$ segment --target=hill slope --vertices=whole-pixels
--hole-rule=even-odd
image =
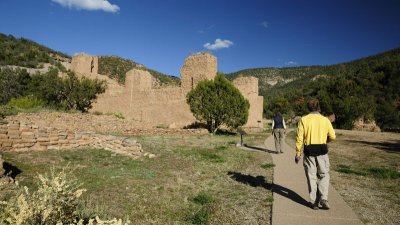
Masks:
[[[59,62],[71,62],[71,57],[61,52],[54,50],[30,40],[23,38],[17,38],[13,36],[0,33],[0,67],[5,66],[13,66],[31,68],[42,68],[44,64],[48,63],[63,71],[67,69]],[[125,59],[115,56],[99,56],[99,73],[110,76],[110,77],[119,81],[120,82],[124,82],[126,72],[133,68],[137,68],[149,71],[157,79],[160,86],[171,85],[179,85],[180,81],[177,77],[170,76],[148,68],[131,60]]]
[[[265,97],[264,112],[266,117],[272,116],[273,112],[277,110],[285,113],[289,116],[302,115],[307,112],[305,105],[306,100],[311,97],[316,97],[320,100],[323,113],[335,113],[337,118],[336,126],[342,128],[352,128],[354,120],[360,117],[371,120],[376,120],[379,125],[385,130],[400,129],[400,47],[380,54],[344,63],[327,66],[319,66],[284,68],[262,68],[243,70],[226,75],[232,79],[238,76],[254,76],[259,78],[259,86],[260,94]]]
[[[0,33],[0,66],[10,65],[31,68],[37,68],[41,67],[45,63],[49,63],[58,67],[60,67],[60,61],[70,61],[70,56],[60,52],[56,51],[32,41],[24,38],[16,38],[11,35],[7,35]]]
[[[122,84],[125,80],[125,76],[126,72],[127,72],[133,68],[135,68],[148,71],[150,74],[156,78],[161,86],[176,86],[180,84],[180,79],[176,77],[167,75],[154,70],[148,68],[131,60],[121,58],[117,56],[99,56],[99,68],[98,72],[101,74],[107,75],[112,78],[117,80]]]

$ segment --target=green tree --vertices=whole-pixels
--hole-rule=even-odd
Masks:
[[[105,82],[95,79],[89,79],[84,77],[78,78],[73,72],[69,72],[67,78],[61,79],[61,86],[60,84],[61,89],[59,93],[60,97],[60,101],[64,108],[68,110],[73,109],[78,110],[82,112],[87,112],[92,106],[93,101],[95,100],[98,94],[105,92]]]
[[[0,67],[0,104],[4,105],[5,104],[13,98],[15,98],[21,96],[21,93],[23,89],[23,86],[18,82],[21,76],[17,75],[24,72],[19,71],[21,70],[16,71],[8,68],[2,69]]]
[[[47,105],[60,109],[69,110],[73,109],[83,112],[87,112],[92,106],[93,101],[96,99],[97,95],[103,93],[106,87],[105,82],[97,79],[79,78],[72,72],[68,72],[67,77],[58,77],[58,69],[52,69],[47,73],[33,76],[31,81],[28,85],[27,93],[45,101]]]
[[[248,112],[250,105],[248,101],[244,98],[238,89],[221,74],[217,74],[214,81],[209,80],[201,81],[196,87],[187,94],[187,101],[193,114],[198,120],[206,122],[209,131],[215,134],[222,124],[232,128],[236,128],[246,123],[248,118]]]

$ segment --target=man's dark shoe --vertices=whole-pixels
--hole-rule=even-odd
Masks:
[[[315,203],[309,202],[310,208],[315,209],[313,210],[318,210],[319,208],[318,206],[318,202]]]
[[[330,207],[327,200],[322,200],[320,201],[321,207],[322,209],[329,210],[330,208]]]

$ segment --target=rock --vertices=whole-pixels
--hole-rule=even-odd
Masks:
[[[361,117],[356,120],[355,120],[353,124],[354,124],[353,130],[362,131],[379,132],[381,132],[381,130],[374,120],[365,120],[363,119],[365,118]]]

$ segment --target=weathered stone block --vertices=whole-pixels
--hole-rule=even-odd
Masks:
[[[37,141],[40,142],[48,142],[51,140],[48,138],[39,137],[38,139],[37,137]]]
[[[35,134],[34,133],[29,131],[27,131],[23,132],[25,131],[21,132],[21,138],[24,139],[33,139],[35,138]]]
[[[14,148],[24,148],[25,146],[25,144],[23,143],[13,143],[12,146]]]
[[[22,139],[18,142],[21,143],[35,143],[38,141],[35,139]]]
[[[21,137],[20,136],[10,135],[9,134],[9,139],[21,139]]]
[[[49,136],[49,140],[53,142],[55,142],[59,140],[58,136]]]
[[[59,140],[58,143],[60,144],[64,144],[62,145],[67,144],[68,144],[71,142],[68,140]]]
[[[3,147],[12,147],[12,144],[14,143],[10,142],[2,142],[1,145]]]
[[[60,150],[60,146],[56,145],[50,145],[46,148],[49,150]]]
[[[18,130],[9,130],[8,133],[9,136],[20,136],[21,132]]]
[[[49,144],[52,145],[58,145],[59,144],[58,140],[56,141],[52,141],[50,140]]]
[[[17,126],[11,125],[13,126],[8,126],[8,128],[7,128],[9,131],[14,130],[19,130],[19,128],[21,127]]]
[[[33,150],[47,150],[47,147],[39,144],[40,143],[38,143],[34,144],[31,148]]]
[[[49,146],[50,144],[50,142],[37,142],[42,146]]]

